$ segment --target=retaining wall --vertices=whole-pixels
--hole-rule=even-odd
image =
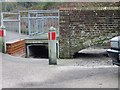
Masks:
[[[63,58],[72,58],[75,52],[78,52],[80,50],[93,45],[98,44],[102,46],[104,45],[108,45],[109,40],[113,37],[119,35],[120,29],[119,25],[120,21],[119,10],[118,10],[114,8],[108,8],[108,10],[105,9],[107,8],[99,9],[88,9],[83,10],[74,8],[61,8],[60,13],[60,57]]]

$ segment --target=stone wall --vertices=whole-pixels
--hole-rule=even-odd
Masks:
[[[100,9],[96,8],[92,9],[84,9],[68,8],[61,8],[60,13],[60,58],[72,58],[75,52],[78,52],[80,50],[90,46],[93,45],[97,44],[102,45],[107,45],[109,41],[109,39],[115,36],[119,35],[120,29],[119,25],[120,19],[119,14],[119,10],[116,9],[118,8],[110,8],[104,7]]]

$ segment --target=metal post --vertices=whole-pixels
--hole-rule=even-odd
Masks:
[[[60,12],[58,10],[58,37],[60,33],[59,34],[60,30],[59,32],[60,20]]]
[[[30,36],[30,13],[28,11],[28,32]]]
[[[21,23],[20,16],[21,18],[20,14],[20,12],[18,16],[19,24],[19,34],[21,34]]]
[[[6,30],[5,26],[1,26],[0,29],[0,41],[2,45],[1,44],[2,48],[1,46],[0,48],[3,53],[6,53],[6,44],[5,40],[6,42],[5,38],[6,34]]]
[[[42,34],[44,31],[44,16],[42,16]]]
[[[57,41],[57,58],[59,58],[59,41]]]
[[[48,33],[48,40],[49,54],[49,65],[56,65],[57,63],[56,50],[56,29],[53,27],[51,27]]]
[[[1,26],[3,26],[3,13],[1,11]]]
[[[36,14],[36,33],[38,33],[38,14]]]
[[[60,30],[59,32],[60,28],[59,30],[60,24],[60,11],[58,9],[58,31],[57,29],[58,33],[57,31],[57,37],[61,36],[60,35]],[[59,47],[59,40],[58,43],[58,59],[59,57],[59,50],[60,52]]]

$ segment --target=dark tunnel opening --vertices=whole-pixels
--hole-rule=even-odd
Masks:
[[[38,58],[48,58],[48,46],[44,45],[33,45],[29,46],[29,54],[30,52],[29,57]]]
[[[82,53],[77,52],[75,54],[74,52],[73,58],[96,58],[100,57],[98,58],[103,57],[108,57],[108,56],[107,52],[97,53],[84,53],[80,52]]]

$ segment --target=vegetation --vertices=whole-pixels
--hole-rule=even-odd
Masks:
[[[24,10],[33,9],[40,10],[43,9],[41,10],[45,9],[49,9],[54,7],[55,8],[56,8],[62,3],[58,2],[2,2],[2,11],[6,12],[13,11]]]

